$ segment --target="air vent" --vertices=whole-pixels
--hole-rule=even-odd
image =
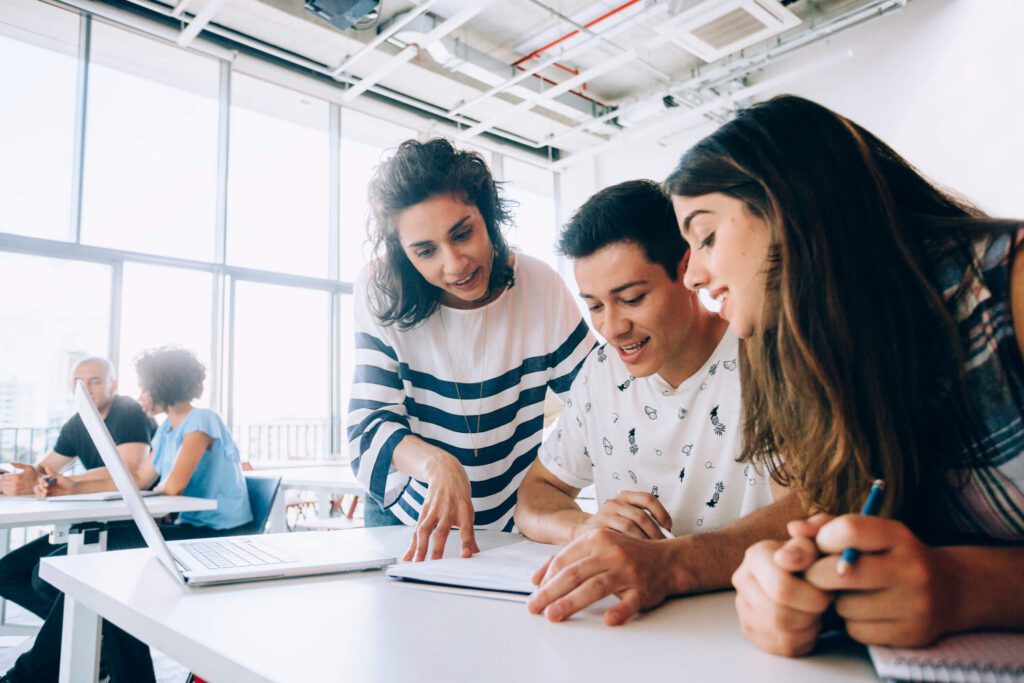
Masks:
[[[707,0],[670,19],[661,30],[670,34],[674,43],[705,61],[710,62],[783,32],[799,24],[801,20],[776,0]]]

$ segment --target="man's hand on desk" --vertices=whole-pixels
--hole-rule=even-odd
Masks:
[[[0,476],[0,494],[13,496],[18,495],[29,495],[33,493],[33,489],[40,475],[34,467],[20,463],[10,463],[13,467],[17,469],[16,473],[8,473]]]
[[[533,575],[532,580],[539,587],[527,603],[528,610],[535,614],[542,614],[551,621],[561,621],[591,604],[613,594],[621,601],[604,612],[604,620],[607,625],[622,625],[641,610],[652,608],[665,600],[672,585],[671,543],[663,541],[640,540],[608,529],[597,529],[583,534],[556,556],[552,558]]]
[[[33,492],[37,497],[42,498],[50,496],[68,495],[75,492],[76,482],[45,466],[43,467],[44,475],[38,478],[34,487]]]
[[[621,491],[618,495],[604,503],[598,512],[576,527],[573,535],[574,541],[593,529],[609,529],[639,539],[659,540],[665,537],[660,527],[671,530],[672,522],[670,515],[658,499],[649,493],[633,491]]]

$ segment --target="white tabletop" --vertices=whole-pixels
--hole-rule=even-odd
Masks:
[[[211,680],[252,681],[596,681],[658,680],[827,682],[877,680],[862,648],[847,645],[798,661],[761,653],[742,636],[734,611],[732,592],[676,599],[620,628],[605,627],[598,606],[557,625],[526,612],[524,604],[427,591],[385,580],[382,571],[189,590],[176,582],[146,549],[44,560],[40,575],[81,603]],[[372,534],[392,545],[399,556],[407,547],[411,530],[402,526],[334,532],[272,535],[265,538],[284,547],[300,548],[303,544],[343,544],[355,534]],[[481,548],[500,546],[516,537],[494,532],[477,532]]]
[[[34,496],[0,496],[0,528],[56,524],[74,524],[84,522],[103,522],[130,519],[131,515],[123,501],[89,501],[61,502],[35,498]],[[151,514],[156,517],[178,512],[209,510],[217,509],[216,500],[182,496],[152,496],[143,498]]]
[[[355,478],[348,463],[343,464],[270,468],[259,469],[246,473],[250,476],[281,476],[281,486],[288,488],[317,489],[326,488],[338,493],[360,494],[362,490]]]

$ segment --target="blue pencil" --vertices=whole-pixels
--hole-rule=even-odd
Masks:
[[[871,516],[877,515],[881,507],[885,486],[884,480],[876,479],[873,484],[866,501],[861,511],[861,514]],[[837,564],[837,572],[840,576],[844,576],[852,565],[856,562],[860,554],[856,548],[848,547],[843,552]]]

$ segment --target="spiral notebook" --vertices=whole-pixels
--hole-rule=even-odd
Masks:
[[[976,632],[947,636],[931,647],[916,649],[907,649],[873,646],[869,650],[877,674],[884,679],[915,681],[945,681],[989,683],[1024,683],[1024,633]]]

